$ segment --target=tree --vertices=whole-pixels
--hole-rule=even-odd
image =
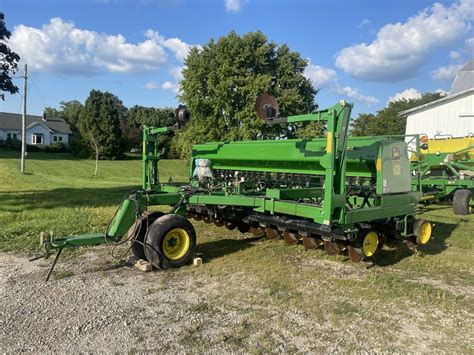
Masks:
[[[121,112],[123,112],[124,108],[120,100],[115,96],[110,93],[96,90],[92,90],[89,95],[78,117],[77,126],[80,133],[83,139],[88,142],[94,152],[96,162],[94,175],[97,175],[98,165],[98,159],[111,158],[113,159],[122,157],[123,153],[123,145],[121,140],[120,119]]]
[[[398,115],[403,111],[440,99],[444,96],[442,93],[424,93],[420,99],[402,99],[395,101],[390,101],[387,107],[377,112],[375,115],[371,114],[359,114],[359,117],[351,123],[351,131],[352,135],[357,136],[395,135],[401,135],[405,134],[406,124],[406,118]]]
[[[142,133],[143,126],[162,127],[167,127],[172,125],[175,123],[174,114],[174,109],[170,108],[163,108],[145,107],[136,105],[129,109],[124,120],[122,122],[122,135],[127,143],[127,148],[130,148],[140,146],[142,138]],[[164,151],[163,156],[168,158],[172,155],[171,150],[171,142],[173,135],[172,131],[168,134],[159,136],[159,145]]]
[[[18,87],[13,84],[12,80],[11,75],[15,74],[18,67],[18,63],[20,59],[19,55],[11,50],[7,45],[7,40],[11,37],[11,33],[7,29],[4,20],[4,14],[0,12],[0,92],[8,92],[12,95],[18,93],[19,90]],[[0,97],[3,101],[5,99],[5,93],[1,94],[0,93]]]
[[[70,126],[71,130],[74,134],[78,134],[79,132],[77,125],[79,120],[80,115],[83,108],[83,105],[77,100],[73,100],[69,101],[60,101],[60,117],[64,119]]]
[[[301,58],[299,53],[290,51],[287,45],[278,46],[274,42],[270,42],[262,32],[254,32],[239,36],[233,31],[229,35],[220,38],[216,41],[212,40],[200,49],[193,47],[185,61],[186,66],[183,72],[184,78],[181,82],[181,99],[192,113],[192,119],[186,128],[178,133],[173,144],[181,156],[188,156],[192,144],[209,141],[254,139],[259,138],[288,138],[296,136],[296,128],[286,125],[269,126],[255,116],[255,99],[261,92],[269,92],[277,98],[282,116],[311,112],[315,109],[314,96],[317,92],[303,74],[308,61]],[[272,86],[272,78],[277,78],[277,84]]]
[[[89,143],[82,137],[77,125],[83,106],[79,101],[75,100],[69,101],[61,101],[59,109],[48,107],[44,108],[43,115],[49,118],[62,118],[68,123],[73,135],[69,143],[69,147],[73,155],[82,158],[90,157],[92,154]]]

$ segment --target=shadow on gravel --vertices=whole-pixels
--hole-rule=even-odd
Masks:
[[[373,263],[379,266],[389,266],[397,263],[407,257],[413,255],[413,252],[409,250],[402,240],[391,240],[385,244],[389,247],[377,252],[372,259]],[[439,254],[448,248],[448,245],[446,241],[451,235],[458,225],[456,224],[436,222],[431,239],[426,246],[419,246],[418,250],[424,254],[433,255]]]
[[[198,253],[204,253],[204,259],[207,261],[231,254],[254,246],[253,242],[258,241],[266,237],[250,237],[252,238],[238,239],[220,239],[215,241],[207,242],[202,244],[198,244],[195,251]]]

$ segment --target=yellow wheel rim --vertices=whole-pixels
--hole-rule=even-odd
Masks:
[[[426,221],[421,225],[418,238],[420,244],[424,245],[425,244],[430,240],[432,231],[432,226],[430,222]]]
[[[171,260],[177,260],[183,257],[187,252],[189,248],[190,244],[190,238],[187,232],[183,229],[179,228],[175,228],[167,233],[163,240],[163,252],[166,257]]]
[[[368,233],[364,236],[362,248],[363,252],[363,254],[367,257],[373,256],[376,251],[378,246],[379,241],[377,233],[373,231],[372,231]]]

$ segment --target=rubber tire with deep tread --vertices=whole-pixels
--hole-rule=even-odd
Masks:
[[[455,214],[460,215],[466,215],[470,214],[470,201],[472,196],[472,192],[470,190],[466,189],[461,189],[456,191],[455,192],[453,198],[453,209]]]
[[[166,215],[159,217],[150,227],[145,239],[145,255],[148,261],[156,268],[163,269],[167,269],[170,267],[179,267],[187,263],[191,259],[194,248],[196,244],[196,234],[193,225],[185,218],[176,214],[166,214]],[[188,235],[190,239],[189,247],[184,256],[176,260],[169,259],[164,255],[163,248],[163,241],[168,232],[177,228],[184,229]]]
[[[147,228],[150,227],[153,222],[160,217],[164,215],[164,213],[159,211],[155,211],[148,214],[143,214],[141,218],[141,224],[138,231],[135,231],[136,237],[132,238],[138,242],[129,241],[131,242],[130,250],[132,251],[133,255],[141,259],[146,260],[146,256],[144,250],[143,244]],[[133,232],[134,227],[135,229],[135,224],[130,227],[129,233]],[[137,219],[135,223],[140,222]]]

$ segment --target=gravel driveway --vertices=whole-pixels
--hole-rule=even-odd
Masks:
[[[27,258],[0,252],[1,324],[2,352],[135,352],[148,351],[171,352],[297,352],[397,351],[426,352],[459,346],[460,352],[472,346],[472,338],[465,333],[472,323],[472,314],[461,309],[453,313],[437,310],[435,306],[424,309],[401,307],[395,304],[375,301],[367,304],[361,299],[350,299],[342,292],[330,292],[331,285],[341,285],[340,280],[361,284],[373,277],[374,273],[348,264],[305,257],[296,261],[300,269],[317,270],[327,275],[327,281],[310,282],[300,291],[271,280],[265,284],[240,270],[238,262],[232,260],[224,271],[210,271],[205,264],[199,268],[188,266],[177,270],[143,273],[113,262],[104,249],[96,248],[61,260],[51,282],[44,282],[49,262],[42,261],[28,262]],[[312,296],[318,307],[307,309],[295,306],[296,298],[311,300]],[[458,337],[453,338],[451,331],[440,332],[443,326],[459,330]]]

